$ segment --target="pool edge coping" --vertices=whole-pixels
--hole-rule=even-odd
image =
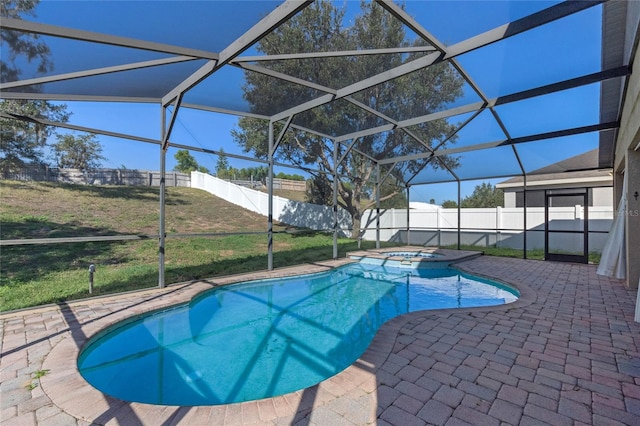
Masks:
[[[128,307],[122,308],[84,324],[71,324],[63,339],[55,345],[44,359],[42,368],[50,372],[39,380],[43,390],[55,405],[72,416],[91,422],[95,421],[97,415],[120,410],[128,410],[141,418],[151,422],[175,415],[168,407],[176,409],[180,407],[123,401],[103,393],[92,386],[82,377],[77,367],[77,359],[84,346],[95,336],[110,326],[146,313],[187,303],[204,292],[218,286],[257,279],[284,277],[300,274],[300,268],[305,267],[305,273],[320,272],[355,261],[345,258],[336,260],[247,274],[241,274],[177,284],[164,288],[165,292],[152,291],[153,297]],[[259,400],[209,406],[202,406],[214,411],[226,410],[227,406],[236,406],[241,410],[256,408],[260,401],[272,401],[275,406],[290,407],[289,412],[284,416],[292,419],[300,414],[303,393],[314,387],[318,395],[310,407],[301,409],[310,411],[359,387],[373,394],[377,387],[377,370],[390,355],[403,327],[412,320],[432,316],[447,316],[453,313],[464,313],[477,311],[518,309],[535,302],[537,297],[534,291],[526,285],[488,276],[483,276],[515,288],[521,294],[517,300],[509,304],[467,308],[454,308],[412,312],[393,318],[382,325],[363,354],[352,364],[337,374],[312,387],[283,395]],[[455,267],[465,272],[483,275],[466,269],[463,262],[456,263]],[[57,308],[70,311],[68,306]],[[375,419],[375,411],[369,414]],[[83,305],[76,301],[73,306]],[[83,301],[90,304],[91,299]]]

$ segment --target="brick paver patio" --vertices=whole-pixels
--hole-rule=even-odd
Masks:
[[[498,258],[483,256],[458,265],[462,270],[497,279],[515,286],[523,293],[520,301],[500,307],[410,313],[392,320],[383,326],[367,351],[354,365],[315,387],[279,397],[243,403],[208,407],[159,406],[124,402],[106,396],[89,386],[76,371],[76,357],[85,341],[104,327],[129,316],[185,301],[213,285],[248,279],[242,276],[172,286],[167,288],[0,315],[1,345],[0,377],[1,421],[8,425],[78,425],[101,424],[145,425],[256,424],[345,425],[543,425],[640,425],[640,324],[633,322],[636,292],[624,288],[622,282],[596,275],[595,266]],[[256,275],[261,277],[319,270],[342,262],[321,263]],[[40,370],[49,370],[40,380],[33,376]]]

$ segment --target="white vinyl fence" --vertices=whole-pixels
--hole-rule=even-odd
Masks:
[[[394,241],[419,245],[457,245],[458,210],[454,209],[435,208],[431,210],[410,209],[409,214],[410,231],[407,235],[407,212],[403,209],[392,209],[381,211],[380,224],[380,240],[385,241]],[[522,208],[498,208],[461,209],[460,219],[461,225],[461,245],[495,246],[522,249],[524,242],[524,216]],[[589,252],[601,252],[613,220],[613,207],[588,207],[589,231]],[[550,229],[573,230],[579,231],[583,229],[584,213],[582,206],[550,208]],[[545,220],[544,207],[535,208],[531,207],[527,209],[527,250],[544,249],[544,226]],[[556,234],[560,240],[553,245],[569,252],[582,252],[582,238],[568,234]],[[376,240],[376,225],[375,210],[369,210],[364,213],[362,224],[366,229],[362,238],[369,240]]]
[[[381,211],[380,224],[380,240],[419,245],[443,246],[458,244],[458,209],[435,208],[431,210],[410,209],[409,214],[410,231],[407,232],[407,212],[403,209],[392,209]],[[462,209],[460,214],[461,226],[461,245],[493,246],[522,249],[524,244],[524,217],[522,208],[500,208]],[[268,194],[228,182],[200,172],[191,172],[191,186],[205,191],[263,216],[268,216]],[[317,230],[331,230],[333,226],[333,215],[331,207],[300,202],[274,196],[274,220],[293,226]],[[589,252],[601,252],[613,220],[613,207],[589,207],[588,213],[589,225]],[[584,212],[581,206],[569,207],[555,207],[550,209],[550,229],[583,230]],[[527,250],[544,249],[544,208],[527,208]],[[582,252],[582,238],[568,234],[557,234],[560,241],[554,241],[554,247],[573,252]],[[362,239],[376,240],[376,225],[375,210],[366,210],[361,223],[364,229]],[[351,218],[345,210],[339,209],[339,227],[343,235],[350,236]]]
[[[207,174],[196,172],[191,172],[191,187],[201,189],[251,211],[267,217],[269,213],[268,194],[222,180]],[[277,221],[292,226],[316,230],[333,230],[333,211],[331,207],[318,205],[295,201],[276,196],[273,196],[273,218]],[[344,236],[350,236],[351,222],[350,215],[342,209],[338,209],[338,226]]]

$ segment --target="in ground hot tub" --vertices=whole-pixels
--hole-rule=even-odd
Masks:
[[[444,255],[430,252],[410,251],[393,251],[391,252],[384,252],[384,256],[385,255],[389,257],[416,258],[434,258],[441,257]]]
[[[352,259],[365,263],[376,265],[384,265],[397,267],[418,268],[445,268],[453,263],[482,255],[482,252],[453,250],[447,249],[408,246],[404,248],[397,247],[391,248],[370,250],[348,253],[347,256]]]

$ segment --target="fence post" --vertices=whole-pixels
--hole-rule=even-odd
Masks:
[[[580,230],[584,225],[584,216],[582,208],[583,207],[579,205],[575,205],[574,207],[575,211],[574,213],[576,230]],[[585,239],[586,241],[586,237],[585,235]],[[587,249],[588,250],[584,252],[586,252],[589,250]]]
[[[393,233],[396,227],[396,210],[397,209],[393,208],[388,210],[384,213],[391,213],[391,221],[390,226],[388,225],[386,226],[392,228],[391,233]],[[387,238],[389,237],[384,237]]]
[[[500,240],[501,230],[503,222],[502,213],[502,207],[498,206],[496,206],[496,219],[495,223],[496,229],[496,247],[500,247]]]

